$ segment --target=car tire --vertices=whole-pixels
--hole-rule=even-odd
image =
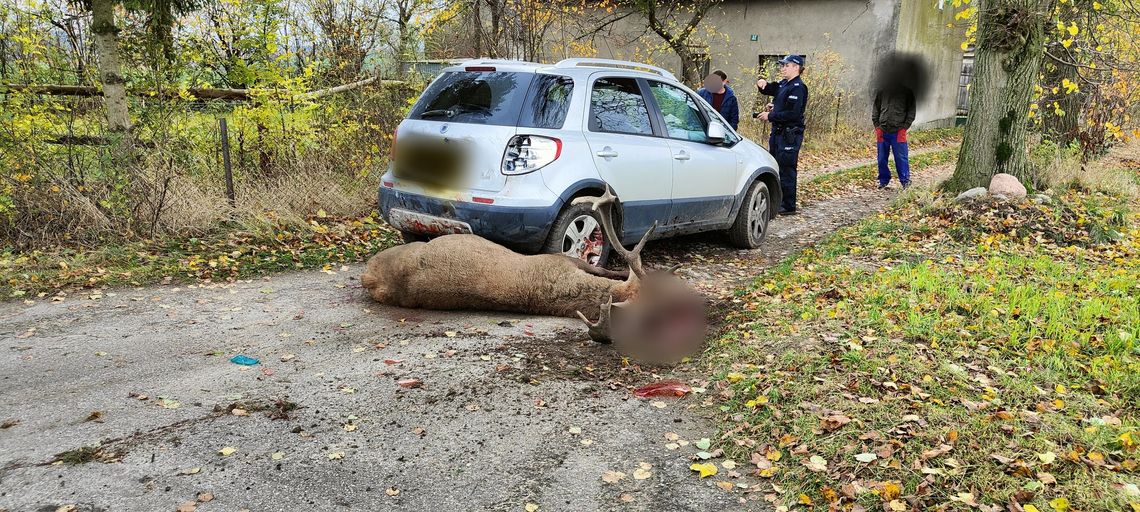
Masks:
[[[600,212],[591,210],[591,204],[571,204],[564,208],[555,219],[542,252],[553,254],[563,254],[580,259],[586,259],[579,256],[574,255],[575,252],[593,255],[596,259],[592,258],[584,261],[603,268],[608,263],[612,248],[611,241],[607,240],[602,229],[600,218]],[[583,238],[585,229],[595,229],[601,234],[602,242],[599,252],[591,251],[587,253],[589,241]]]
[[[400,231],[401,236],[404,243],[407,244],[415,242],[427,242],[430,238],[426,235],[405,231]]]
[[[754,249],[760,246],[767,233],[771,216],[771,195],[767,185],[763,181],[757,180],[749,188],[739,209],[735,222],[728,231],[729,238],[734,246],[747,249]]]

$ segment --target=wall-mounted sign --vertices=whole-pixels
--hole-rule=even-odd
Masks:
[[[754,42],[758,41],[758,35],[756,34],[751,34],[750,37],[750,41]]]

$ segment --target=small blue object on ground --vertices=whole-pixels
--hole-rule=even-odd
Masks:
[[[248,366],[256,365],[260,362],[257,359],[242,355],[239,354],[230,359],[231,362],[239,365],[243,365]]]

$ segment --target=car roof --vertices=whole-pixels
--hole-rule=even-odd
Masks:
[[[562,59],[554,65],[520,60],[492,59],[472,59],[443,69],[444,72],[460,72],[470,68],[481,68],[493,67],[496,71],[517,72],[530,72],[559,73],[579,75],[587,75],[602,70],[609,70],[617,74],[625,76],[638,76],[646,78],[665,79],[672,82],[679,83],[678,79],[670,72],[660,67],[635,62],[604,59],[580,58]]]

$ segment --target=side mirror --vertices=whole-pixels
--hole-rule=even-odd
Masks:
[[[727,135],[725,128],[719,123],[713,122],[709,124],[707,131],[707,142],[714,144],[718,144],[723,143]]]

